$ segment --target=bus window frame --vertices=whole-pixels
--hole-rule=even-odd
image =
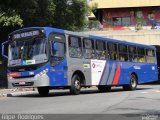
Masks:
[[[94,40],[89,38],[82,38],[82,44],[83,48],[82,46],[83,55],[84,59],[94,59],[95,55],[95,47]],[[85,43],[84,44],[85,40],[90,40],[92,45],[91,48],[86,48]],[[85,57],[86,52],[84,51],[87,50],[91,50],[92,53],[90,54],[92,54],[91,57]]]
[[[146,63],[151,64],[155,64],[155,62],[156,58],[155,60],[156,55],[155,51],[157,50],[151,48],[147,48],[144,50],[146,50]],[[147,57],[149,57],[150,59],[150,57],[154,58],[153,62],[148,62],[148,58]],[[148,55],[147,53],[148,51],[147,50],[152,50],[153,56],[152,55]]]
[[[129,62],[139,62],[138,61],[137,59],[138,59],[137,46],[132,45],[128,45],[128,50]],[[135,49],[135,53],[133,54],[134,53],[130,53],[130,47],[134,47]],[[135,58],[132,58],[132,61],[130,59],[130,55],[135,55],[133,57]],[[134,60],[133,61],[133,59],[134,59]]]
[[[118,47],[118,43],[114,42],[107,42],[107,47],[106,45],[107,51],[107,56],[108,60],[117,61],[119,60],[119,56]],[[109,49],[109,45],[110,43],[115,45],[115,51],[112,51]],[[115,59],[111,59],[111,57],[113,53],[114,52],[115,52],[114,58],[117,58]]]
[[[118,44],[118,53],[119,61],[124,62],[128,62],[129,61],[129,57],[128,46],[127,44],[119,43]],[[126,47],[126,51],[124,52],[125,51],[120,51],[120,46],[125,46]],[[126,61],[124,56],[125,54],[127,56],[127,60]],[[122,57],[119,56],[123,55]],[[122,59],[123,57],[123,61]]]
[[[57,66],[58,65],[65,59],[66,55],[66,47],[67,49],[66,44],[66,38],[65,34],[61,33],[59,33],[51,32],[49,35],[48,40],[49,40],[48,44],[49,42],[49,50],[51,51],[49,55],[49,57],[50,55],[49,60],[51,64],[51,66]],[[53,43],[56,43],[54,42],[63,43],[64,43],[64,48],[65,46],[64,51],[64,55],[60,61],[55,64],[53,58],[54,57],[52,47],[53,47]],[[54,36],[56,35],[59,35],[64,37],[63,40],[54,40]],[[53,35],[52,38],[49,36]]]
[[[106,60],[107,59],[106,50],[106,45],[105,41],[97,39],[96,41],[95,39],[95,55],[96,59],[101,60]],[[103,42],[103,50],[101,51],[102,50],[98,50],[98,45],[97,47],[98,43],[96,42]],[[97,52],[102,52],[100,58],[97,54]],[[103,59],[102,53],[103,54],[104,54],[105,55]],[[104,52],[105,53],[103,53],[103,52]]]
[[[137,57],[137,62],[142,63],[146,63],[146,54],[145,47],[137,46]],[[144,54],[139,53],[140,50],[138,50],[139,49],[143,49],[144,50]]]
[[[69,56],[70,58],[79,58],[79,59],[82,59],[83,58],[83,41],[82,41],[82,38],[80,36],[75,36],[75,35],[68,35],[68,50],[69,50]],[[75,37],[75,38],[78,38],[78,44],[80,47],[73,47],[73,46],[70,46],[70,40],[71,40],[71,37]],[[77,50],[80,50],[79,52],[81,52],[81,53],[79,57],[78,56],[75,56],[75,57],[74,56],[71,56],[70,48],[72,47],[72,48],[77,48]],[[78,48],[79,48],[79,49]],[[78,54],[78,53],[77,54]]]

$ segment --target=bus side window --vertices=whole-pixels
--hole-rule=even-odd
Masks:
[[[96,43],[96,58],[98,59],[105,60],[106,58],[106,51],[105,42],[100,40],[97,40]]]
[[[109,42],[107,43],[108,53],[108,58],[111,60],[118,60],[117,46],[117,45],[118,44]]]
[[[128,61],[128,51],[127,53],[128,49],[127,51],[127,45],[118,44],[120,45],[118,45],[119,53],[119,60],[122,61]]]
[[[87,38],[83,39],[83,50],[84,58],[89,59],[94,58],[94,41],[89,39],[85,39]]]
[[[70,36],[69,37],[69,53],[70,57],[77,58],[81,58],[82,56],[82,51],[81,42],[81,38],[80,37]]]
[[[138,57],[138,62],[144,63],[145,61],[146,63],[145,56],[145,49],[141,47],[137,47]]]
[[[149,63],[155,63],[155,54],[154,49],[146,49],[146,62]]]
[[[135,46],[128,46],[129,57],[129,61],[132,62],[137,62],[137,50]]]

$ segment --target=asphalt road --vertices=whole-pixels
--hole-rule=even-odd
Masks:
[[[134,91],[123,91],[121,87],[117,88],[112,88],[112,92],[103,93],[99,93],[97,89],[96,88],[92,88],[84,90],[82,90],[81,94],[76,96],[72,95],[69,94],[68,90],[67,90],[56,92],[51,93],[49,97],[41,97],[37,94],[19,96],[11,97],[1,97],[0,100],[0,113],[3,114],[9,114],[13,113],[22,114],[160,114],[160,85],[140,85],[142,86],[138,86],[138,90]]]

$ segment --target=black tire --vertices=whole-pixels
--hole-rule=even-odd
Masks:
[[[101,92],[107,92],[111,91],[111,86],[110,86],[100,85],[102,86],[98,86],[98,90]]]
[[[70,92],[72,95],[76,95],[80,94],[81,85],[81,81],[80,77],[76,74],[72,77],[71,83]]]
[[[137,79],[135,75],[133,73],[130,78],[130,84],[128,85],[124,85],[123,88],[125,91],[129,91],[136,90],[138,82],[137,83]]]
[[[47,87],[39,87],[37,88],[40,95],[40,96],[44,97],[49,95],[49,88]]]

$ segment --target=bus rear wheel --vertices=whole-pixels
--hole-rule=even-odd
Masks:
[[[98,90],[101,92],[109,92],[111,90],[111,86],[110,86],[100,85],[102,86],[98,86]]]
[[[123,89],[127,91],[136,90],[137,86],[138,82],[137,84],[137,79],[135,75],[133,73],[130,78],[130,84],[129,85],[125,85],[124,84]]]
[[[76,73],[72,78],[71,84],[70,91],[71,94],[76,95],[80,94],[81,84],[81,79],[80,78]]]
[[[41,96],[43,96],[44,97],[49,95],[49,88],[47,87],[39,87],[37,88],[40,95]]]

